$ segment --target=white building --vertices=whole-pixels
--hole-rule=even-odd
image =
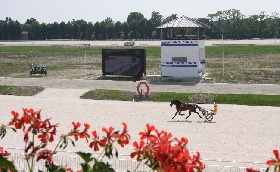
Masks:
[[[199,36],[199,29],[204,29],[211,28],[206,25],[199,22],[199,21],[183,16],[177,19],[170,22],[157,27],[157,29],[168,29],[171,31],[170,38],[161,41],[161,76],[184,77],[201,77],[205,72],[205,65],[206,61],[205,56],[205,41],[203,37]],[[183,31],[183,29],[190,29],[188,28],[197,29],[197,35],[177,35],[173,40],[172,35],[172,31],[175,29],[179,29]]]

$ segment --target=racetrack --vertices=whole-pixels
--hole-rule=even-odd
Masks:
[[[112,126],[118,129],[122,128],[121,122],[126,122],[132,141],[139,140],[138,133],[145,130],[145,125],[148,123],[155,126],[160,130],[164,130],[173,134],[174,137],[185,137],[189,139],[188,147],[193,155],[196,151],[201,151],[201,155],[208,167],[208,171],[212,171],[216,165],[221,169],[243,169],[241,167],[245,167],[266,168],[265,161],[273,156],[272,149],[280,149],[279,134],[280,129],[279,122],[280,107],[258,106],[257,107],[219,104],[219,112],[217,116],[214,116],[212,123],[206,123],[195,114],[192,114],[186,121],[184,116],[176,116],[174,120],[170,119],[174,116],[175,111],[175,107],[170,107],[168,103],[144,102],[135,102],[131,100],[131,102],[98,100],[84,100],[79,98],[83,93],[93,88],[98,88],[98,81],[92,82],[87,82],[83,80],[75,80],[71,82],[68,80],[49,80],[49,82],[42,80],[28,79],[23,82],[17,79],[1,78],[0,83],[3,84],[3,81],[10,81],[5,83],[9,85],[17,85],[15,81],[24,85],[27,83],[31,84],[42,83],[47,89],[33,97],[29,97],[6,95],[0,95],[1,102],[0,117],[2,122],[7,123],[11,118],[10,111],[15,110],[21,113],[21,108],[27,108],[42,109],[42,118],[52,118],[53,123],[60,123],[56,139],[62,134],[66,133],[70,130],[72,121],[90,124],[92,129],[101,131],[101,127],[107,127]],[[10,131],[5,138],[1,140],[1,145],[10,148],[22,148],[23,144],[20,144],[23,136]],[[131,82],[126,86],[123,84],[127,82],[104,81],[103,86],[108,85],[112,87],[120,87],[123,89],[129,89],[135,83]],[[89,151],[86,142],[79,142],[74,149],[71,145],[65,150],[70,151],[82,150]],[[128,155],[133,149],[131,145],[124,149],[120,149],[120,154]],[[209,110],[214,106],[211,104],[201,104],[205,109]],[[180,88],[191,88],[197,91],[195,85],[191,86],[181,85]],[[167,89],[171,87],[164,85],[156,85],[159,87]],[[223,90],[229,90],[230,84]],[[209,84],[210,87],[220,84]],[[55,146],[51,143],[50,147]]]

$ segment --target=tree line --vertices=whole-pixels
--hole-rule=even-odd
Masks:
[[[7,16],[5,20],[0,20],[0,40],[19,40],[23,39],[23,34],[28,33],[25,39],[32,40],[61,39],[95,40],[147,39],[163,39],[170,38],[170,30],[166,29],[160,30],[154,29],[163,24],[178,18],[177,14],[173,14],[165,18],[158,12],[153,11],[150,19],[146,19],[140,12],[131,12],[128,16],[126,22],[114,21],[109,17],[102,21],[94,23],[84,21],[83,19],[57,23],[57,22],[47,24],[45,23],[40,23],[34,18],[27,19],[25,23],[21,24],[17,20],[13,20]],[[223,36],[224,39],[241,39],[262,38],[267,39],[280,37],[280,20],[279,13],[274,12],[270,15],[266,15],[264,11],[257,15],[251,15],[247,17],[238,10],[230,9],[231,10],[218,11],[214,14],[210,14],[205,18],[198,18],[197,20],[209,26],[212,29],[205,29],[198,32],[202,33],[211,39],[219,39]],[[198,34],[197,29],[172,29],[172,35],[194,35]]]

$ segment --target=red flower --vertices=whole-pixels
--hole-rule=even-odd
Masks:
[[[74,126],[74,130],[77,130],[81,125],[78,121],[75,125],[75,122],[72,122],[73,126]]]
[[[117,141],[120,146],[123,147],[128,144],[130,139],[130,135],[128,133],[127,128],[127,124],[123,122],[124,123],[122,123],[124,127],[123,130],[121,134],[117,134],[116,137],[118,139]]]
[[[88,138],[91,136],[87,133],[89,128],[90,128],[90,124],[89,126],[86,122],[84,125],[85,127],[83,131],[81,132],[77,129],[82,125],[79,122],[75,123],[76,122],[72,122],[72,123],[74,127],[73,131],[72,129],[71,132],[68,133],[68,136],[74,136],[76,142],[80,136],[80,138],[85,138],[88,143]]]
[[[177,145],[183,148],[185,148],[188,142],[188,139],[183,137],[182,136],[181,140],[179,140],[176,138],[173,139],[176,141],[177,141]]]
[[[143,150],[145,143],[144,141],[140,141],[140,142],[139,146],[138,143],[135,141],[133,144],[135,151],[136,152],[132,152],[130,155],[131,158],[135,158],[133,157],[137,156],[137,161],[140,161],[141,156],[144,154],[144,148]]]
[[[40,159],[45,159],[45,164],[48,165],[53,165],[52,156],[57,153],[50,150],[42,150],[44,151],[40,151],[38,154],[37,159],[38,162]]]
[[[103,139],[104,140],[99,140],[99,136],[98,136],[96,131],[93,131],[92,134],[94,138],[93,139],[93,140],[89,145],[90,148],[94,147],[94,151],[98,151],[99,150],[99,146],[104,147],[106,145],[106,141]]]
[[[143,132],[139,132],[139,135],[141,135],[140,140],[142,140],[147,139],[151,141],[152,140],[156,140],[159,138],[156,136],[151,134],[152,131],[155,131],[155,127],[152,125],[151,127],[148,123],[147,125],[146,123],[147,131]]]
[[[279,158],[279,154],[278,150],[273,150],[273,152],[276,158],[278,159]]]
[[[11,153],[7,151],[4,151],[3,147],[0,146],[0,154],[2,154],[4,156],[10,156]]]
[[[19,117],[19,113],[14,111],[11,112],[11,113],[14,117],[13,118],[9,123],[9,125],[14,125],[16,129],[21,129],[22,128],[22,124],[20,118]]]
[[[90,127],[90,125],[86,123],[84,123],[85,128],[84,131],[84,132],[88,132],[87,131]]]
[[[269,165],[273,165],[278,166],[280,172],[280,161],[279,154],[278,150],[273,150],[274,156],[275,154],[275,159],[273,159],[273,158],[267,161],[266,164]]]
[[[200,153],[198,152],[197,151],[196,155],[193,155],[193,159],[191,160],[192,162],[192,166],[190,167],[195,168],[199,171],[201,171],[205,168],[205,164],[204,163],[200,161]]]
[[[15,117],[13,118],[18,118],[19,114],[18,112],[12,111],[11,114]]]
[[[112,144],[112,138],[115,137],[114,132],[113,134],[114,128],[113,127],[109,127],[108,130],[104,127],[103,126],[102,131],[106,133],[106,137],[104,137],[106,143],[108,144]]]
[[[251,168],[246,168],[246,172],[261,172],[259,170],[255,170]]]

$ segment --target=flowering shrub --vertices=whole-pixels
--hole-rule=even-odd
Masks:
[[[47,149],[48,142],[54,142],[54,137],[56,134],[58,124],[52,124],[49,119],[41,120],[41,111],[35,111],[32,109],[23,109],[22,117],[18,112],[12,111],[11,113],[13,117],[7,125],[2,124],[0,128],[0,137],[3,138],[9,128],[15,131],[20,129],[24,134],[23,140],[25,143],[24,154],[29,171],[34,172],[34,163],[43,160],[48,171],[72,171],[71,169],[61,165],[55,165],[52,158],[57,153],[57,149],[65,149],[70,141],[74,147],[75,145],[75,141],[82,139],[89,143],[89,147],[94,151],[99,151],[100,147],[102,150],[98,158],[92,157],[90,153],[78,152],[77,153],[84,161],[81,165],[81,171],[104,171],[108,172],[115,171],[110,164],[103,162],[103,157],[112,158],[115,156],[118,157],[118,152],[114,145],[117,144],[124,148],[130,141],[130,136],[128,132],[126,123],[122,123],[123,127],[122,131],[117,131],[112,127],[107,128],[103,127],[102,130],[106,135],[102,137],[94,130],[90,132],[90,125],[85,123],[81,130],[81,122],[72,122],[73,129],[66,134],[61,135],[57,144],[54,150]],[[184,172],[201,171],[205,168],[205,164],[200,161],[200,154],[198,151],[195,155],[191,156],[186,146],[188,142],[187,138],[172,138],[172,134],[165,131],[160,131],[150,124],[146,124],[146,131],[139,132],[140,138],[139,142],[133,142],[134,150],[135,151],[130,154],[131,158],[135,158],[139,163],[135,170],[136,171],[142,161],[152,169],[150,170],[165,171],[177,171]],[[4,157],[9,155],[2,150],[0,158],[0,172],[8,169],[11,171],[17,171],[11,161]],[[95,161],[91,167],[90,163],[91,161]]]
[[[274,172],[280,172],[280,159],[278,150],[273,150],[273,152],[275,156],[276,157],[268,160],[267,159],[266,165],[267,163],[268,167],[266,170],[267,171],[269,171],[270,167],[274,167]],[[249,172],[260,172],[260,171],[252,169],[253,168],[247,168],[246,171]]]

